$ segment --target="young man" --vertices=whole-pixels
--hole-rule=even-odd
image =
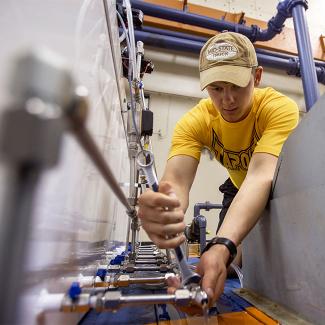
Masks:
[[[237,33],[225,32],[212,37],[203,47],[200,54],[200,77],[201,89],[207,89],[210,98],[202,100],[177,123],[168,160],[158,193],[148,191],[139,198],[139,214],[144,228],[153,242],[162,248],[172,248],[181,244],[185,239],[182,233],[184,229],[184,214],[188,206],[189,192],[196,173],[202,148],[207,146],[215,155],[216,159],[228,170],[230,178],[220,188],[224,195],[225,210],[222,211],[216,237],[203,253],[197,268],[198,273],[202,275],[202,286],[213,303],[223,291],[228,266],[236,254],[236,248],[255,225],[268,200],[278,157],[283,144],[298,122],[298,107],[292,100],[271,88],[255,89],[260,83],[263,69],[258,64],[254,47],[247,37]]]

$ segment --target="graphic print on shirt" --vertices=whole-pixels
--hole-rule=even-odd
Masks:
[[[216,159],[226,168],[229,170],[242,170],[247,171],[248,169],[249,163],[252,156],[257,143],[260,139],[256,132],[255,127],[254,127],[249,146],[247,148],[240,151],[239,152],[226,149],[223,144],[218,138],[217,134],[212,127],[212,140],[211,147],[215,154]]]

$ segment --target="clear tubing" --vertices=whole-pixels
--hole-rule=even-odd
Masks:
[[[243,275],[242,271],[240,267],[233,263],[230,264],[232,265],[230,265],[236,273],[240,282],[240,287],[243,288]]]

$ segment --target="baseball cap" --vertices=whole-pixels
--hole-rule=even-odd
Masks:
[[[245,87],[248,85],[253,67],[257,67],[258,65],[256,54],[254,47],[250,40],[245,36],[241,34],[233,32],[223,32],[209,39],[202,48],[200,54],[199,66],[200,72],[200,80],[201,90],[203,90],[210,84],[216,81],[221,81],[233,83],[241,87]]]

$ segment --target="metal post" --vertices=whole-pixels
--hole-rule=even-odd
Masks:
[[[204,216],[200,215],[196,217],[200,232],[200,254],[201,254],[206,246],[206,219]]]
[[[304,93],[306,108],[307,112],[313,106],[320,96],[319,88],[317,82],[317,77],[313,57],[310,39],[306,17],[305,12],[305,7],[299,3],[292,8],[292,14],[294,23],[296,40],[297,41],[298,53],[300,59],[302,80],[303,84]]]
[[[201,254],[206,245],[206,218],[202,215],[200,215],[200,210],[204,210],[208,211],[211,209],[222,209],[222,204],[217,204],[211,203],[207,201],[203,203],[196,203],[194,206],[194,215],[192,223],[192,226],[196,228],[199,227],[199,231],[200,251]],[[190,227],[189,230],[190,232]]]
[[[16,101],[2,116],[1,125],[0,149],[1,155],[9,170],[7,181],[3,186],[5,190],[5,207],[1,209],[0,246],[0,302],[0,324],[16,324],[18,320],[19,297],[23,290],[23,283],[28,247],[28,241],[32,219],[34,199],[41,174],[45,169],[57,164],[64,125],[63,119],[58,107],[63,101],[64,94],[60,93],[61,82],[65,83],[65,89],[68,93],[73,85],[68,75],[59,67],[52,69],[42,62],[47,53],[40,52],[35,55],[23,55],[17,61],[12,80],[12,87],[11,91]],[[43,85],[45,76],[51,81]]]

